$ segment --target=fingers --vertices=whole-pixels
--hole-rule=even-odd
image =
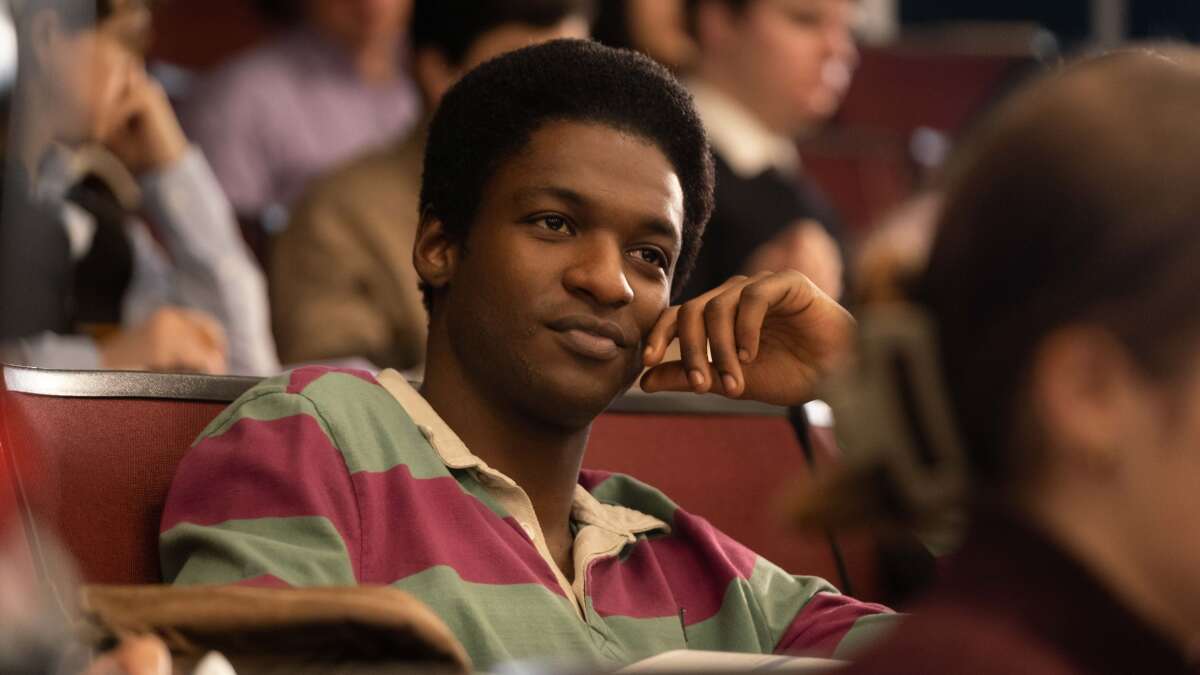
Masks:
[[[706,393],[711,388],[713,379],[708,371],[708,339],[704,312],[709,297],[702,296],[679,307],[676,333],[679,340],[681,357],[686,377],[694,393]]]
[[[742,288],[739,297],[738,313],[734,321],[733,330],[738,347],[740,360],[745,363],[753,362],[758,356],[760,346],[763,323],[772,303],[773,297],[770,287],[760,281]]]
[[[732,397],[759,395],[765,369],[792,365],[793,360],[821,356],[833,349],[824,342],[837,343],[840,335],[832,335],[841,317],[828,317],[830,308],[811,310],[819,299],[844,312],[835,302],[828,298],[803,274],[791,271],[780,273],[763,272],[753,277],[735,277],[719,287],[663,315],[648,339],[646,366],[650,367],[641,380],[644,391],[691,391],[697,393],[713,392]],[[772,364],[758,364],[768,317],[775,317],[784,322],[773,329],[788,346],[772,351]],[[680,360],[662,363],[667,343],[674,336],[679,338]]]
[[[659,364],[665,355],[671,341],[675,339],[678,313],[679,307],[670,307],[662,313],[647,337],[643,355],[643,365],[648,368]]]
[[[740,312],[739,303],[745,285],[735,284],[708,302],[704,308],[705,327],[711,352],[712,362],[720,379],[721,390],[728,396],[737,396],[743,389],[744,378],[742,370],[742,361],[739,355],[742,349],[737,339],[735,329],[736,318]]]
[[[642,377],[640,383],[642,390],[648,393],[667,392],[679,392],[696,393],[694,388],[682,361],[671,361],[654,367],[645,372]],[[707,393],[711,393],[732,396],[731,392],[726,392],[719,372],[714,364],[705,364],[705,373],[707,381],[712,383],[711,387]]]
[[[681,357],[678,365],[659,370],[657,374],[643,380],[643,384],[698,393],[717,392],[736,397],[744,390],[745,383],[742,364],[750,359],[751,351],[740,345],[736,328],[741,289],[768,275],[764,274],[751,278],[737,276],[718,287],[678,307],[671,308],[662,315],[647,339],[644,365],[652,368],[662,365],[663,356],[671,339],[678,337]]]
[[[227,352],[227,339],[222,325],[214,317],[202,311],[186,309],[182,311],[187,320],[191,322],[201,340],[210,347],[222,353]]]
[[[226,357],[227,343],[224,331],[221,325],[209,315],[196,310],[169,307],[159,310],[151,319],[151,352],[159,355],[151,364],[155,369],[198,372],[209,374],[222,374],[227,371]]]

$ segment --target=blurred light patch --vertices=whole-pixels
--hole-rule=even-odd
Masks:
[[[945,133],[928,127],[919,127],[914,130],[910,139],[909,148],[912,159],[920,166],[929,169],[936,168],[944,162],[951,148],[951,141]]]
[[[12,15],[10,4],[7,0],[0,0],[0,93],[10,92],[14,86],[17,73],[18,50],[17,45],[17,37]]]

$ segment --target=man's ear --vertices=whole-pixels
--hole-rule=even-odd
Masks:
[[[1036,352],[1030,376],[1030,393],[1033,412],[1048,453],[1065,469],[1110,470],[1120,464],[1125,453],[1134,451],[1134,444],[1156,432],[1158,401],[1156,391],[1140,371],[1125,347],[1111,334],[1097,328],[1069,327],[1057,331],[1043,340]]]
[[[455,274],[462,250],[462,244],[449,236],[445,229],[444,221],[427,208],[421,215],[413,249],[413,263],[420,279],[432,289],[441,289],[449,283]]]

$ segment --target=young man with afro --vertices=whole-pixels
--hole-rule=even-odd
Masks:
[[[554,659],[610,668],[676,648],[841,655],[893,620],[885,609],[842,596],[822,578],[790,576],[634,478],[580,469],[591,422],[649,366],[640,386],[649,391],[708,391],[778,403],[799,403],[848,350],[854,322],[844,310],[799,273],[736,278],[681,307],[668,307],[672,288],[680,286],[697,252],[712,203],[712,167],[704,132],[685,90],[661,67],[641,56],[583,41],[561,40],[515,51],[479,66],[448,92],[432,122],[425,159],[420,224],[413,255],[431,310],[426,374],[418,391],[393,370],[377,375],[307,367],[257,385],[214,421],[180,465],[162,521],[161,549],[164,577],[178,584],[233,583],[283,586],[389,584],[420,597],[451,627],[481,670],[515,659]],[[684,360],[662,363],[668,342],[678,335]]]

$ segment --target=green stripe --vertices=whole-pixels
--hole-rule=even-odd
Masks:
[[[645,658],[669,649],[684,648],[753,653],[771,653],[804,604],[816,593],[834,591],[833,587],[819,577],[795,577],[759,557],[750,579],[736,578],[729,583],[723,598],[721,608],[714,616],[687,627],[687,644],[683,645],[683,630],[678,616],[645,619],[611,616],[604,619],[620,635],[634,658]]]
[[[748,583],[754,601],[752,605],[757,614],[756,621],[765,628],[764,652],[772,652],[805,604],[817,593],[827,593],[838,594],[837,589],[826,580],[815,576],[794,576],[759,556]]]
[[[678,509],[677,505],[660,491],[632,477],[622,474],[613,474],[598,485],[590,492],[596,499],[604,503],[623,506],[660,519],[669,524],[673,522],[675,513]]]
[[[201,433],[195,442],[211,436],[221,435],[238,417],[241,406],[246,402],[274,393],[285,393],[290,374],[282,374],[262,381],[241,395],[211,421]]]
[[[904,614],[880,614],[864,616],[858,619],[839,643],[833,654],[833,658],[840,659],[847,659],[851,658],[866,648],[876,644],[899,626],[906,619]]]
[[[344,373],[330,372],[316,379],[305,388],[301,395],[311,400],[331,433],[335,446],[342,450],[350,473],[387,471],[399,465],[407,465],[415,478],[445,477],[449,474],[444,464],[398,401],[383,387]]]
[[[516,659],[566,658],[574,666],[591,661],[598,664],[615,665],[627,662],[620,655],[604,656],[604,635],[583,623],[572,606],[572,601],[538,584],[483,584],[464,581],[454,569],[440,564],[394,582],[393,586],[412,594],[430,606],[456,635],[470,655],[476,669],[485,670],[497,664]]]
[[[220,437],[236,423],[247,419],[265,423],[283,419],[298,415],[308,415],[314,419],[333,444],[331,431],[313,404],[303,396],[267,389],[250,398],[243,400],[228,410],[229,415],[223,415],[206,429],[197,441]]]
[[[344,541],[329,519],[317,516],[231,520],[209,526],[181,522],[160,536],[160,552],[165,582],[185,585],[230,583],[269,574],[296,586],[353,585],[357,583]]]
[[[693,635],[690,627],[687,642],[678,616],[651,618],[638,618],[617,616],[592,619],[619,642],[622,648],[620,664],[631,663],[667,651],[678,649],[704,649],[703,643],[695,642],[700,636]]]

